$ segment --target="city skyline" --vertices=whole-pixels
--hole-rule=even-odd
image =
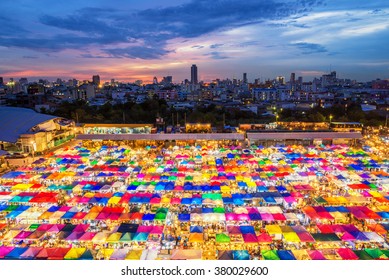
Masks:
[[[11,1],[5,0],[0,3],[3,14],[0,19],[3,28],[0,38],[1,59],[0,74],[4,79],[26,77],[32,80],[40,78],[90,79],[92,74],[100,76],[103,82],[113,78],[122,81],[142,80],[149,83],[155,77],[173,76],[173,82],[179,82],[191,78],[190,65],[195,64],[200,67],[197,80],[206,82],[218,78],[242,78],[242,74],[246,72],[249,83],[258,78],[264,80],[280,76],[289,77],[291,72],[310,80],[336,69],[339,77],[367,81],[378,78],[385,79],[389,77],[389,55],[386,49],[389,39],[389,5],[378,1],[356,4],[352,1],[297,1],[208,1],[181,0],[169,1],[115,1],[68,1],[64,4],[45,1],[36,2],[27,0],[17,5]]]

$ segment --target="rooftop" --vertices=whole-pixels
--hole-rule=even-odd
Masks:
[[[48,121],[59,117],[43,114],[38,113],[31,109],[22,108],[14,107],[0,107],[0,141],[15,143],[18,139],[21,134],[28,133],[31,128],[37,125]]]

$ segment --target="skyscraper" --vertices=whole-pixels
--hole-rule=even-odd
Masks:
[[[96,86],[100,85],[100,76],[98,75],[94,75],[92,78],[92,80],[93,84],[98,85]]]
[[[291,73],[290,78],[290,83],[293,83],[294,85],[295,81],[295,73]]]
[[[191,83],[193,84],[197,84],[198,82],[198,70],[196,65],[194,63],[191,67]]]
[[[246,84],[248,83],[247,77],[247,73],[243,73],[243,83]]]

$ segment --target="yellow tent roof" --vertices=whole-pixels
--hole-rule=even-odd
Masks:
[[[284,232],[283,235],[286,241],[289,242],[299,243],[301,241],[297,234],[294,232]]]
[[[132,250],[134,251],[130,251],[125,258],[125,260],[140,260],[142,254],[142,250]]]
[[[118,204],[121,199],[121,197],[112,197],[108,200],[108,204]]]
[[[383,197],[383,195],[376,191],[370,191],[369,193],[374,197],[378,198]]]
[[[282,232],[281,228],[279,227],[281,226],[275,225],[266,225],[266,229],[269,234],[281,234]]]
[[[120,232],[116,232],[114,233],[113,233],[108,237],[106,241],[109,242],[115,242],[119,241],[122,235]]]
[[[83,220],[94,220],[99,214],[99,212],[91,212],[87,213],[84,217]]]
[[[11,189],[12,190],[26,190],[33,186],[33,184],[18,184],[14,185]]]
[[[340,220],[338,219],[344,220],[346,218],[345,215],[340,212],[336,211],[335,212],[331,212],[331,214],[335,219]]]
[[[292,250],[293,255],[295,256],[297,260],[311,260],[311,259],[307,251],[308,250]]]
[[[104,249],[100,249],[100,253],[103,255],[104,259],[109,259],[112,254],[113,254],[114,250],[115,249],[102,248]]]
[[[65,260],[68,259],[79,259],[81,256],[86,250],[86,248],[71,248],[67,253],[64,258]]]
[[[38,219],[40,220],[49,219],[50,217],[55,212],[44,212]]]

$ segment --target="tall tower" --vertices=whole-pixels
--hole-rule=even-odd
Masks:
[[[247,73],[243,73],[243,83],[246,84],[248,83],[247,77]]]
[[[100,85],[100,76],[98,75],[94,75],[92,78],[93,85],[94,84],[98,86]]]
[[[197,84],[198,82],[198,69],[196,65],[194,63],[191,67],[191,83],[193,84]]]
[[[291,73],[290,77],[290,81],[291,83],[295,83],[295,73]]]

